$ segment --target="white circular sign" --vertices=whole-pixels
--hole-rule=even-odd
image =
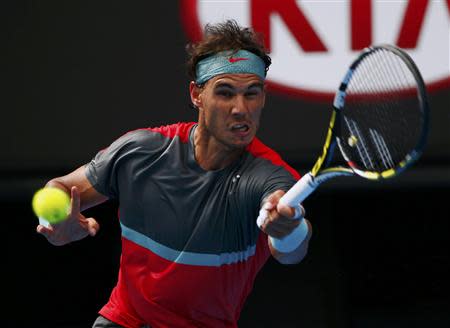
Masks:
[[[422,74],[429,90],[433,90],[450,87],[450,1],[443,0],[393,1],[360,0],[356,1],[345,0],[339,1],[253,0],[225,1],[203,0],[182,0],[181,10],[184,27],[191,41],[199,41],[204,26],[208,23],[214,24],[229,19],[233,19],[243,26],[250,26],[263,34],[272,59],[267,81],[270,89],[293,95],[316,99],[332,99],[348,67],[365,46],[387,43],[401,47],[413,58]]]

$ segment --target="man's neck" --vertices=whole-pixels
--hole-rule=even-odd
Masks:
[[[194,152],[195,158],[200,167],[207,171],[212,170],[219,170],[228,166],[234,162],[240,157],[244,150],[242,149],[234,149],[223,144],[209,134],[200,124],[195,130],[194,135]]]

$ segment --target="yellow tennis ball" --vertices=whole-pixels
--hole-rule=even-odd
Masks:
[[[356,145],[358,141],[357,137],[353,135],[351,135],[348,139],[348,143],[350,147],[352,147],[356,146]]]
[[[49,187],[45,187],[37,191],[34,195],[32,201],[32,207],[35,214],[39,217],[43,218],[52,224],[58,223],[66,219],[68,216],[70,208],[70,203],[71,201],[69,195],[65,192],[58,188]]]

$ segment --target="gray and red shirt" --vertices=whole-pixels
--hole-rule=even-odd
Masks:
[[[255,276],[270,256],[266,235],[259,230],[256,221],[262,200],[277,189],[287,190],[299,178],[298,174],[283,161],[279,155],[255,138],[237,162],[225,168],[215,171],[204,171],[195,160],[193,138],[196,123],[179,123],[167,126],[135,130],[124,135],[98,154],[86,167],[87,177],[97,191],[119,201],[119,215],[122,234],[122,251],[118,282],[111,295],[109,302],[101,309],[100,314],[125,327],[136,328],[148,323],[152,327],[235,327],[244,302],[252,288]]]

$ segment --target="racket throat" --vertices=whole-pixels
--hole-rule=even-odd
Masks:
[[[323,148],[321,156],[317,160],[311,171],[312,175],[316,176],[324,164],[327,166],[333,156],[334,150],[336,144],[335,140],[334,135],[335,124],[337,116],[337,108],[335,108],[332,113],[329,125],[325,142]]]

